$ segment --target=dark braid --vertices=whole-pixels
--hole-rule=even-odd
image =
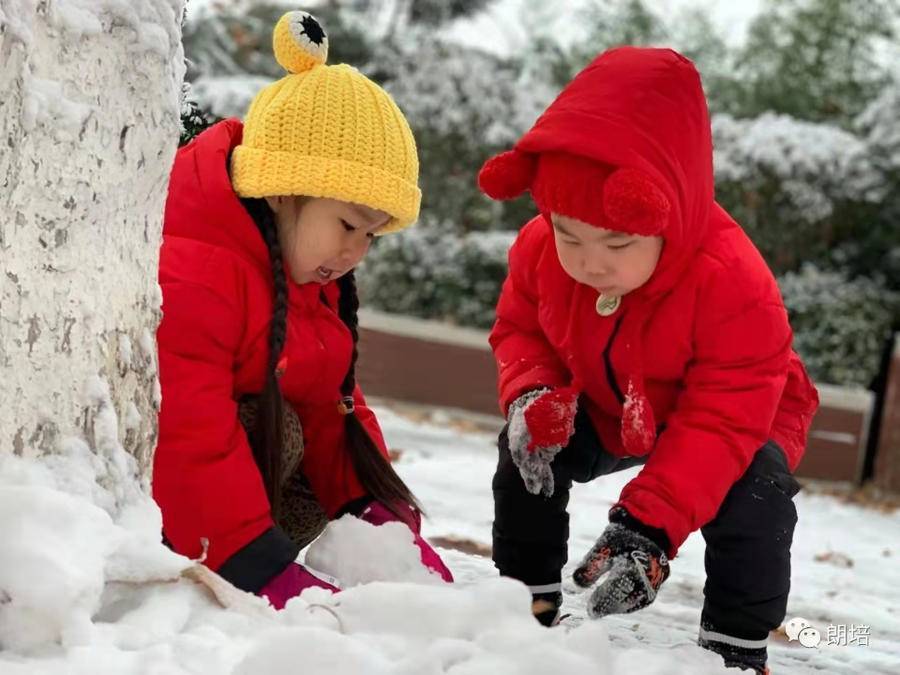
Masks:
[[[356,385],[355,374],[355,369],[358,358],[358,314],[359,302],[354,270],[353,269],[338,279],[340,293],[338,307],[338,312],[341,319],[350,331],[352,338],[352,350],[350,366],[341,386],[341,395],[346,396],[352,396]]]
[[[351,461],[358,479],[368,495],[382,503],[401,517],[405,516],[398,510],[401,504],[407,504],[421,511],[421,507],[409,489],[376,445],[357,415],[349,414],[345,416],[346,439]],[[341,394],[345,397],[352,397],[356,384],[355,369],[358,356],[358,314],[359,302],[354,271],[352,270],[338,279],[340,294],[338,306],[338,314],[352,335],[352,352],[350,366],[341,386]]]
[[[269,338],[269,356],[264,387],[260,395],[256,426],[251,443],[255,460],[261,473],[269,500],[273,518],[277,520],[280,514],[284,417],[284,404],[278,381],[277,367],[285,344],[287,324],[288,290],[281,249],[274,214],[264,199],[247,199],[241,200],[262,234],[268,248],[274,284],[273,310]]]

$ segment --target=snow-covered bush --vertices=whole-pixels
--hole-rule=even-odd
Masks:
[[[423,211],[432,219],[451,224],[458,232],[519,227],[527,218],[526,209],[532,208],[526,199],[511,203],[492,202],[479,192],[475,179],[483,162],[493,154],[508,149],[535,120],[555,93],[551,88],[528,81],[521,62],[497,57],[479,49],[445,42],[429,32],[410,30],[400,40],[379,45],[373,58],[363,70],[386,87],[408,118],[416,137],[420,163],[420,181],[423,191]]]
[[[492,326],[495,306],[507,269],[506,254],[515,236],[514,232],[473,233],[461,236],[449,228],[432,225],[414,227],[404,232],[381,239],[373,247],[361,268],[360,277],[361,292],[366,305],[394,313],[451,321],[462,325],[486,328]]]
[[[865,135],[866,141],[876,157],[879,167],[890,172],[900,173],[900,114],[900,79],[883,89],[878,97],[871,102],[856,120],[856,128]]]
[[[379,241],[372,249],[361,268],[360,281],[364,302],[369,306],[393,313],[447,321],[468,326],[487,328],[493,324],[495,306],[507,269],[506,255],[515,232],[472,233],[463,237],[433,225],[417,227]],[[795,334],[795,347],[804,359],[812,375],[817,381],[845,385],[867,386],[877,372],[881,351],[894,319],[900,312],[900,293],[891,292],[880,279],[861,277],[850,279],[842,272],[821,270],[808,263],[798,272],[785,273],[779,280]]]
[[[754,119],[739,120],[724,114],[715,116],[713,120],[717,198],[741,224],[761,250],[769,263],[779,272],[796,268],[799,262],[824,255],[846,232],[851,205],[875,203],[885,194],[881,174],[876,170],[864,141],[851,133],[830,125],[800,121],[785,115],[766,113]]]
[[[881,172],[884,194],[864,225],[852,239],[844,244],[842,253],[847,257],[843,263],[864,274],[876,269],[885,276],[891,289],[900,291],[900,113],[900,78],[883,89],[880,95],[870,103],[856,121],[855,127],[864,139],[869,153],[877,169]]]
[[[779,281],[795,335],[794,347],[803,358],[811,375],[816,381],[844,385],[868,386],[878,371],[880,356],[892,322],[900,312],[900,294],[888,290],[880,280],[862,277],[850,279],[838,271],[823,271],[810,264],[805,264],[799,272],[788,272]]]
[[[209,126],[213,122],[209,119],[209,115],[203,111],[197,102],[189,84],[185,81],[182,85],[181,124],[181,131],[179,145],[184,145]]]

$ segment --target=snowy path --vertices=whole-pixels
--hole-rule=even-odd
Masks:
[[[804,617],[822,633],[822,644],[813,650],[787,640],[770,644],[770,663],[773,673],[900,673],[900,511],[890,515],[841,503],[830,497],[801,495],[796,500],[800,519],[793,549],[793,575],[788,617]],[[464,433],[447,426],[414,422],[382,407],[377,411],[390,447],[403,452],[396,467],[419,497],[430,516],[425,525],[426,536],[465,538],[489,547],[493,508],[490,485],[495,460],[494,437],[488,434]],[[612,653],[623,672],[648,673],[674,672],[668,664],[676,648],[679,660],[704,651],[693,647],[702,600],[704,543],[698,533],[689,539],[672,565],[672,574],[653,606],[634,615],[605,619]],[[604,514],[625,483],[635,474],[636,468],[572,489],[570,558],[576,559],[587,550],[604,527]],[[489,559],[448,550],[446,554],[460,584],[467,584],[496,573]],[[825,645],[828,625],[869,625],[869,645]],[[585,621],[584,598],[569,588],[564,610],[573,614],[565,623],[570,626]],[[703,671],[700,660],[693,672],[737,672],[713,667]],[[832,551],[829,563],[814,560]]]

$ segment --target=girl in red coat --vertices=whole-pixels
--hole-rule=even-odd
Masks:
[[[402,113],[383,90],[348,65],[326,66],[327,38],[314,18],[303,12],[289,12],[278,22],[274,34],[275,55],[290,74],[258,93],[243,123],[229,119],[210,128],[177,153],[166,206],[159,278],[163,296],[163,317],[158,333],[162,401],[152,489],[162,511],[165,540],[178,552],[198,559],[244,590],[265,595],[277,608],[309,586],[334,587],[294,561],[318,511],[300,506],[311,491],[329,519],[348,512],[376,524],[398,519],[411,527],[424,564],[450,581],[450,572],[419,534],[419,515],[414,497],[390,465],[381,431],[355,380],[358,302],[353,272],[375,236],[403,228],[417,219],[420,200],[415,142]],[[256,422],[242,419],[247,408]]]
[[[610,510],[606,529],[575,571],[574,583],[587,588],[606,575],[591,595],[587,608],[592,616],[635,611],[650,604],[670,572],[669,561],[691,532],[700,529],[707,543],[705,600],[700,625],[700,644],[723,655],[727,665],[766,672],[766,637],[784,618],[790,582],[790,547],[797,514],[791,499],[799,488],[792,475],[801,458],[818,396],[792,346],[792,333],[774,277],[742,229],[714,200],[711,131],[699,74],[688,60],[671,50],[623,48],[604,53],[588,66],[563,91],[513,149],[486,162],[478,179],[489,196],[507,200],[529,190],[540,214],[523,228],[509,254],[509,269],[490,339],[498,365],[500,401],[509,423],[500,438],[500,460],[493,484],[495,499],[493,560],[501,573],[524,581],[533,591],[535,616],[548,625],[557,620],[562,568],[567,559],[569,486],[640,463],[643,467]]]

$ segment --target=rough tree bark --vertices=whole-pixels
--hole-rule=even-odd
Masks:
[[[156,415],[159,403],[155,334],[161,314],[157,270],[163,209],[170,168],[179,137],[180,94],[184,68],[180,30],[184,0],[0,0],[0,452],[28,455],[91,451],[108,511],[116,511],[130,490],[148,488],[156,436]]]

